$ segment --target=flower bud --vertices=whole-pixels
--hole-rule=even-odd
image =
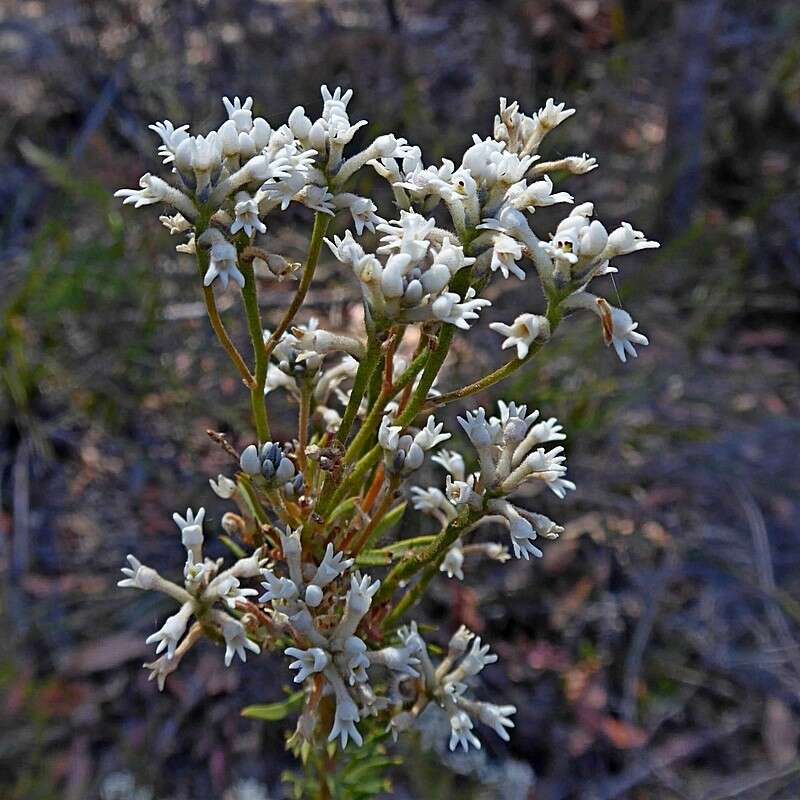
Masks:
[[[258,475],[261,469],[261,465],[257,449],[255,445],[249,445],[242,453],[240,457],[240,465],[243,471],[250,475]]]
[[[221,519],[221,525],[226,534],[232,537],[242,537],[246,528],[246,524],[243,518],[237,514],[230,512],[226,512]]]
[[[290,114],[288,120],[288,124],[294,136],[299,139],[304,140],[308,138],[312,127],[312,122],[306,115],[303,106],[296,106]]]
[[[305,601],[308,606],[315,608],[322,602],[323,596],[323,590],[315,584],[311,584],[306,588]]]

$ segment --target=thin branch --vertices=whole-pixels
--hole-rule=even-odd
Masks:
[[[265,345],[267,357],[273,352],[283,334],[287,331],[300,307],[303,303],[314,276],[325,234],[331,218],[329,215],[317,212],[315,216],[311,239],[304,272],[294,297],[280,322],[269,338]]]

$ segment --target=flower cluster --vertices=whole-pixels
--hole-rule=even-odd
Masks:
[[[435,228],[435,220],[416,213],[401,211],[400,219],[376,226],[384,235],[376,254],[366,253],[349,232],[342,238],[336,237],[327,243],[338,260],[351,266],[360,283],[366,304],[374,317],[401,323],[432,321],[446,322],[467,330],[482,308],[491,305],[489,300],[476,298],[474,289],[468,290],[463,299],[457,292],[449,291],[451,280],[460,270],[473,264],[476,259],[465,257],[462,246],[451,242],[451,236]]]
[[[156,644],[156,655],[167,651],[156,660],[144,666],[151,670],[150,680],[156,679],[160,689],[164,688],[166,677],[177,668],[184,655],[204,635],[218,635],[225,643],[225,665],[229,666],[235,655],[246,662],[246,650],[259,654],[260,647],[250,636],[237,610],[241,601],[257,593],[255,589],[242,587],[241,581],[259,576],[261,567],[267,561],[262,556],[263,550],[259,547],[249,556],[238,559],[230,568],[223,570],[221,560],[214,561],[203,557],[203,524],[205,509],[201,508],[196,514],[188,508],[185,517],[174,513],[173,518],[181,534],[181,541],[187,552],[183,585],[165,579],[154,569],[143,564],[133,555],[127,555],[128,567],[121,569],[125,577],[117,586],[160,592],[180,604],[179,610],[167,619],[161,628],[147,638],[147,644]]]
[[[499,417],[487,417],[482,407],[458,420],[478,456],[481,470],[466,476],[464,460],[460,455],[445,451],[434,458],[447,472],[445,489],[412,487],[414,507],[447,522],[455,520],[461,507],[470,510],[476,518],[474,525],[500,522],[508,529],[514,556],[518,558],[541,557],[543,552],[532,543],[537,537],[554,538],[564,529],[543,515],[516,506],[507,498],[526,484],[529,496],[547,486],[560,498],[576,486],[567,479],[563,445],[545,449],[542,445],[565,440],[562,428],[554,417],[538,423],[539,411],[527,415],[527,406],[499,401]],[[462,578],[463,547],[458,541],[449,552],[442,566],[449,575]],[[502,561],[507,554],[498,544],[480,550],[490,557]]]
[[[515,727],[510,718],[517,711],[513,705],[498,705],[474,700],[467,696],[470,679],[477,675],[488,665],[497,661],[497,655],[490,653],[490,648],[464,626],[460,627],[450,640],[445,658],[435,668],[415,624],[413,622],[397,631],[405,651],[412,646],[419,655],[419,689],[410,708],[396,714],[389,725],[394,736],[410,727],[430,703],[434,703],[448,719],[450,730],[449,749],[453,751],[460,746],[465,752],[471,747],[481,749],[481,743],[474,731],[476,720],[490,728],[502,739],[508,741],[509,737],[507,729]]]
[[[498,658],[470,631],[458,629],[437,665],[415,622],[403,619],[440,573],[462,581],[471,556],[499,562],[542,556],[541,540],[556,538],[563,529],[548,517],[523,505],[546,487],[562,500],[575,486],[566,476],[562,425],[523,404],[499,401],[496,417],[477,407],[458,418],[461,433],[474,450],[475,471],[469,472],[462,454],[438,446],[454,438],[436,418],[441,407],[490,388],[534,358],[572,313],[588,309],[599,318],[603,340],[624,361],[649,342],[628,313],[588,290],[591,281],[616,271],[616,258],[659,246],[626,222],[608,228],[594,217],[594,205],[556,188],[556,181],[594,171],[598,163],[587,153],[546,160],[540,155],[548,134],[576,112],[551,99],[531,115],[503,97],[489,137],[476,136],[459,159],[426,164],[420,148],[393,134],[379,135],[348,156],[346,149],[367,132],[348,115],[353,91],[323,87],[319,117],[297,106],[279,128],[254,115],[252,99],[223,99],[228,118],[216,129],[200,134],[166,120],[152,125],[167,176],[143,175],[138,188],[117,191],[125,204],[168,206],[160,221],[183,240],[177,249],[194,257],[212,328],[249,392],[255,432],[239,450],[213,433],[233,462],[231,477],[220,474],[209,483],[217,498],[237,505],[219,519],[226,543],[240,556],[230,568],[203,556],[204,509],[175,517],[186,553],[182,584],[168,580],[130,555],[121,586],[162,592],[180,608],[149,639],[159,657],[147,665],[160,688],[188,650],[204,636],[225,645],[225,665],[249,652],[282,649],[302,691],[302,710],[290,746],[306,759],[310,747],[367,745],[368,735],[389,729],[395,736],[411,728],[426,708],[437,709],[448,720],[450,749],[480,747],[476,725],[483,724],[507,740],[515,707],[481,701],[478,675]],[[531,278],[541,286],[542,306],[489,325],[513,356],[502,367],[450,392],[435,389],[454,338],[481,323],[489,282]],[[360,289],[360,330],[328,331],[313,317],[298,320],[325,245]],[[283,252],[274,222],[292,203],[314,212],[307,254],[302,263]],[[238,350],[216,306],[218,294],[230,288],[240,292],[254,359],[249,365]],[[275,325],[265,330],[258,295],[264,281],[298,279],[296,289]],[[266,402],[280,389],[298,408],[296,436],[273,436]],[[386,180],[396,208],[383,217],[376,198],[356,194],[356,175],[364,168]],[[533,232],[537,209],[556,205],[573,206],[550,235]],[[426,455],[446,472],[444,486],[408,487],[408,481],[425,463]],[[435,533],[422,533],[407,521],[405,492],[414,508],[436,522]],[[497,523],[508,531],[508,543],[471,540],[476,528]],[[377,580],[358,570],[366,568],[384,571]]]

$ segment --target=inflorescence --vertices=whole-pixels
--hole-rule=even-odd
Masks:
[[[150,126],[159,138],[166,179],[146,172],[136,188],[117,191],[126,204],[168,206],[160,221],[182,240],[176,250],[194,255],[212,327],[249,391],[258,442],[243,447],[231,475],[209,481],[215,495],[237,505],[221,519],[221,528],[243,555],[229,567],[203,556],[205,509],[174,516],[186,554],[182,581],[172,582],[130,555],[120,586],[164,593],[179,607],[149,639],[159,657],[145,665],[160,687],[201,637],[224,644],[224,662],[281,648],[305,697],[293,742],[363,742],[363,719],[374,717],[395,736],[409,729],[430,704],[450,721],[450,749],[480,747],[475,726],[479,722],[506,740],[516,708],[473,699],[470,684],[498,656],[463,626],[454,634],[438,664],[415,622],[398,623],[439,573],[462,581],[468,556],[503,561],[542,556],[541,540],[557,538],[563,528],[543,514],[519,505],[520,489],[528,499],[546,488],[560,498],[576,487],[566,476],[562,425],[521,404],[499,401],[494,417],[478,406],[457,419],[472,449],[467,457],[439,446],[452,438],[433,412],[491,387],[527,362],[548,342],[565,315],[588,309],[600,318],[602,335],[623,362],[648,341],[626,311],[587,291],[593,279],[616,271],[612,259],[659,245],[625,222],[609,232],[587,201],[574,206],[549,237],[540,238],[530,226],[538,208],[574,203],[571,193],[555,190],[553,177],[587,174],[598,166],[587,154],[544,161],[538,152],[547,134],[575,113],[550,99],[532,116],[502,98],[491,137],[475,137],[459,162],[425,165],[420,148],[393,134],[382,135],[351,156],[344,153],[366,121],[351,122],[348,109],[353,92],[322,87],[322,115],[314,120],[299,106],[278,129],[253,114],[253,99],[223,98],[228,120],[202,136],[166,120]],[[446,394],[434,389],[456,331],[468,331],[491,303],[482,293],[492,277],[524,279],[532,272],[541,286],[546,308],[489,325],[514,357],[504,367]],[[325,244],[359,284],[365,320],[361,333],[324,331],[312,317],[302,325],[296,320]],[[315,212],[308,254],[304,265],[270,249],[272,223],[293,203]],[[436,534],[386,538],[407,517],[401,494],[428,459],[446,472],[443,485],[407,488],[414,509],[436,520]],[[255,360],[251,369],[234,344],[217,310],[215,291],[240,290]],[[257,297],[259,281],[298,279],[294,298],[274,331],[263,329]],[[299,407],[297,436],[288,442],[273,440],[264,397],[284,391]],[[393,220],[382,217],[375,201],[352,192],[353,178],[364,168],[387,180],[396,211]],[[470,541],[473,532],[488,523],[508,530],[507,542]],[[326,236],[332,218],[344,217],[353,229]],[[365,567],[387,570],[379,581],[363,571]]]

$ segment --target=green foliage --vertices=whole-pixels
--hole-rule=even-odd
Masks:
[[[240,712],[242,716],[249,718],[272,722],[282,720],[300,706],[305,693],[303,690],[290,694],[285,700],[269,704],[252,705],[245,708]]]
[[[140,396],[164,377],[153,367],[153,341],[161,311],[158,284],[148,261],[127,262],[126,252],[131,252],[119,212],[111,204],[109,193],[99,182],[79,177],[73,167],[29,146],[25,152],[57,189],[48,203],[47,220],[33,237],[26,262],[9,271],[10,290],[0,308],[0,416],[28,430],[35,415],[32,410],[39,398],[54,386],[71,393],[74,406],[94,417],[99,416],[109,422],[121,422],[137,408]],[[98,224],[85,229],[86,220],[99,220]]]
[[[329,798],[333,800],[368,800],[382,794],[391,792],[391,782],[385,775],[387,769],[401,764],[401,759],[387,755],[383,742],[389,735],[382,731],[366,734],[362,748],[348,748],[347,759],[335,760],[340,751],[331,745],[321,750],[312,751],[305,763],[305,770],[303,774],[287,772],[282,775],[283,780],[291,786],[291,796],[296,800],[311,798]]]
[[[386,535],[393,530],[403,517],[407,506],[407,502],[403,501],[384,515],[380,522],[376,526],[370,538],[365,544],[369,544],[371,541],[378,542]]]

